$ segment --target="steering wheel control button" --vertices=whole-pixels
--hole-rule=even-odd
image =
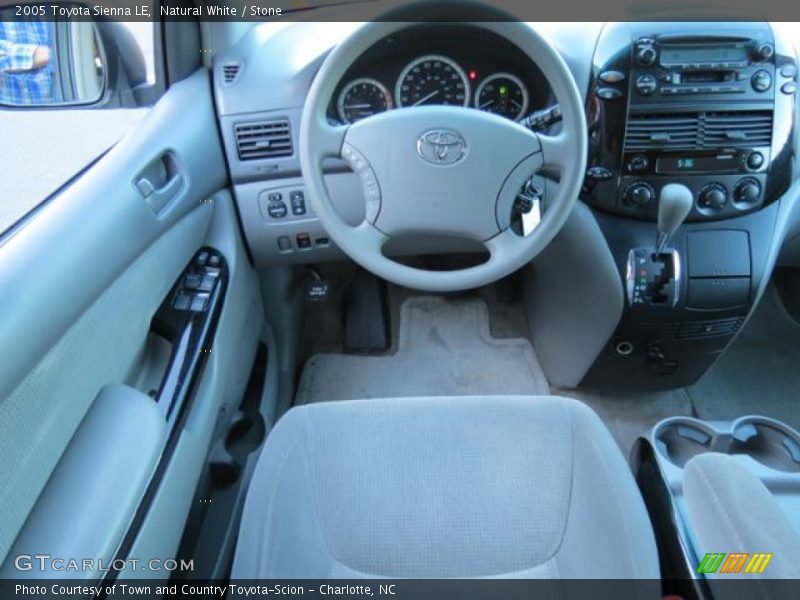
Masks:
[[[787,95],[792,95],[796,93],[797,87],[794,82],[785,82],[781,88],[781,92]]]
[[[345,143],[342,147],[341,156],[350,166],[353,171],[360,179],[365,199],[365,217],[367,221],[374,224],[380,211],[381,199],[380,188],[376,177],[371,167],[361,153],[349,144]]]

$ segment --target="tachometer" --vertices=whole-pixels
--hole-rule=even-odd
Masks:
[[[395,97],[399,107],[409,107],[429,104],[438,105],[456,105],[465,106],[469,105],[470,88],[468,79],[462,68],[450,58],[438,55],[426,55],[416,59],[407,65],[400,75],[396,84]]]
[[[487,77],[480,85],[477,90],[474,104],[476,108],[515,120],[524,116],[528,106],[528,92],[526,87],[519,78],[509,73],[501,72]]]
[[[369,78],[360,78],[350,82],[343,88],[338,97],[337,106],[338,115],[345,123],[351,123],[393,108],[392,98],[387,88],[377,80]]]

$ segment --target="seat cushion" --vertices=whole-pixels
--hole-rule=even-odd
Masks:
[[[364,577],[417,578],[501,577],[574,578],[659,578],[658,561],[652,529],[642,499],[625,461],[600,419],[586,406],[572,399],[548,397],[497,397],[377,399],[321,403],[290,409],[270,433],[256,468],[247,497],[233,569],[235,578],[341,578]]]
[[[706,553],[747,554],[738,573],[725,572],[721,577],[751,579],[757,576],[767,579],[800,579],[800,534],[770,491],[754,473],[733,456],[716,453],[706,453],[694,457],[686,464],[683,487],[689,518],[700,558]],[[746,572],[753,553],[768,553],[772,554],[761,575]]]

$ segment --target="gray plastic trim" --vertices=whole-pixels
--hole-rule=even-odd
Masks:
[[[624,295],[619,273],[608,245],[590,209],[579,201],[568,221],[553,241],[532,263],[524,272],[525,303],[530,334],[540,362],[549,382],[555,387],[570,388],[576,387],[607,343],[621,318],[624,306]]]
[[[41,358],[105,289],[155,240],[223,185],[226,179],[223,154],[217,130],[208,72],[202,68],[192,76],[170,88],[135,130],[123,139],[74,183],[50,201],[27,223],[0,246],[3,258],[0,262],[0,350],[0,398],[5,398]],[[137,173],[168,150],[178,157],[183,168],[184,184],[182,190],[156,216],[133,183]]]
[[[160,456],[166,434],[166,424],[156,405],[150,397],[130,387],[114,384],[103,388],[84,418],[13,545],[0,574],[3,578],[39,578],[46,577],[92,579],[100,579],[103,574],[97,570],[55,570],[41,571],[37,568],[27,571],[18,571],[14,566],[14,557],[21,555],[47,554],[54,558],[81,561],[85,559],[101,560],[108,564],[127,530]]]

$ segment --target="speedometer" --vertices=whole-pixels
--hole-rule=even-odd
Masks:
[[[496,114],[515,120],[520,118],[524,115],[528,105],[528,91],[522,81],[517,77],[509,73],[500,72],[492,75],[484,80],[478,88],[475,97],[475,107]]]
[[[470,88],[468,79],[462,68],[451,59],[440,55],[428,55],[417,58],[407,65],[398,78],[395,91],[395,97],[399,107],[410,107],[430,104],[435,105],[456,105],[465,106],[469,105]]]
[[[338,97],[337,110],[340,118],[346,123],[353,123],[359,120],[390,109],[394,106],[390,94],[386,87],[377,80],[369,78],[360,78],[350,82],[343,88]]]

